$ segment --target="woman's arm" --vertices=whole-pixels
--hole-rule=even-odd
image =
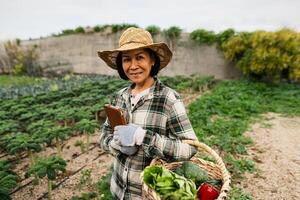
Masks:
[[[106,152],[111,154],[114,155],[118,152],[113,148],[112,149],[111,144],[113,137],[113,132],[111,127],[108,121],[108,117],[103,125],[101,132],[100,139],[100,148]]]
[[[163,135],[160,135],[152,131],[147,130],[145,137],[142,144],[145,154],[150,157],[156,157],[171,161],[189,160],[197,151],[195,147],[189,145],[182,142],[182,140],[187,139],[197,140],[197,138],[189,120],[183,103],[178,97],[172,104],[169,109],[168,114],[168,119],[166,125],[166,129],[168,137]]]

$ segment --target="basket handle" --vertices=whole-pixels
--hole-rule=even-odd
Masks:
[[[230,188],[230,175],[221,157],[211,148],[207,145],[196,140],[183,140],[184,143],[197,147],[198,151],[203,151],[211,155],[212,155],[220,169],[222,174],[223,180],[223,185],[220,191],[220,196],[219,194],[218,200],[225,199],[227,198],[227,194]]]

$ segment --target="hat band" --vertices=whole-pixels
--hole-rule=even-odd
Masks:
[[[148,44],[146,41],[145,43],[138,41],[139,42],[135,41],[131,41],[127,42],[119,46],[119,48],[123,47],[124,45],[133,44],[142,44],[146,46],[146,45],[150,45],[152,44]]]

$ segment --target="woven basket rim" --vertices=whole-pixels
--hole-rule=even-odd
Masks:
[[[196,157],[195,156],[190,159],[190,161],[195,161],[195,159],[198,159],[200,163],[201,162],[208,164],[206,165],[211,165],[216,167],[219,169],[221,177],[223,183],[221,189],[220,188],[220,193],[217,199],[218,200],[222,200],[227,199],[227,196],[230,189],[230,184],[231,180],[230,179],[230,175],[221,157],[211,148],[207,145],[203,143],[196,140],[183,140],[184,143],[192,145],[196,147],[199,152],[203,151],[210,155],[215,159],[216,163],[209,161]],[[161,200],[161,199],[157,193],[150,188],[143,182],[143,178],[144,172],[142,172],[141,175],[141,180],[143,184],[143,193],[150,193],[152,194],[148,194],[155,200]],[[150,164],[150,166],[151,166],[159,164],[159,165],[163,164],[167,165],[171,165],[171,163],[164,162],[162,159],[154,158]],[[172,162],[172,164],[177,163],[181,163],[185,161],[180,161],[178,162]]]

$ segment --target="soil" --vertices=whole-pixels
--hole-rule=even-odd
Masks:
[[[86,141],[86,137],[81,135],[70,138],[64,145],[64,148],[62,153],[63,157],[67,162],[66,172],[53,184],[57,184],[65,180],[59,187],[53,190],[52,196],[54,200],[70,199],[71,197],[76,195],[80,195],[79,188],[79,184],[81,176],[81,172],[84,170],[91,170],[91,174],[92,182],[88,185],[95,183],[100,179],[102,175],[106,174],[111,164],[111,157],[103,152],[99,147],[98,142],[100,133],[96,132],[93,136],[92,134],[90,141],[91,141],[90,147],[88,152],[83,153],[79,147],[75,145],[76,141]],[[24,178],[24,172],[29,164],[29,158],[23,158],[14,170],[18,173],[22,180],[22,182],[18,185],[22,187],[11,195],[12,199],[20,200],[35,199],[48,199],[46,194],[44,198],[40,198],[47,192],[47,181],[44,177],[38,185],[34,185],[31,178]],[[42,157],[52,155],[57,151],[53,148],[46,148],[46,150],[42,152],[37,154],[37,156]],[[89,188],[87,184],[87,187],[83,187],[82,192],[87,192]],[[21,186],[25,185],[25,187]]]
[[[300,146],[298,143],[300,140],[300,117],[283,117],[277,114],[271,113],[267,113],[264,121],[253,125],[252,130],[247,132],[246,135],[252,138],[255,143],[249,149],[249,157],[256,162],[257,172],[250,174],[246,174],[244,179],[241,184],[245,191],[249,192],[253,197],[253,199],[300,199]],[[72,137],[66,143],[63,152],[63,158],[68,162],[66,174],[58,180],[58,183],[65,179],[65,181],[57,188],[53,190],[53,200],[71,199],[71,196],[80,195],[79,186],[82,171],[91,169],[91,176],[92,182],[87,186],[82,188],[81,192],[87,192],[91,190],[89,186],[98,181],[100,177],[106,174],[110,167],[112,162],[112,157],[102,152],[98,146],[99,132],[92,136],[90,149],[87,153],[82,153],[79,147],[75,147],[74,143],[78,140],[85,142],[85,137],[81,136]],[[47,199],[47,195],[43,198],[41,198],[43,194],[47,192],[47,183],[44,178],[39,185],[33,185],[32,182],[19,190],[12,195],[12,200],[39,199]],[[28,158],[23,158],[17,166],[16,170],[23,180],[21,185],[31,182],[32,178],[24,179],[24,171],[28,165]],[[184,104],[187,105],[200,96],[200,94],[181,94]],[[45,156],[55,153],[55,149],[47,148],[47,150],[39,154],[39,156]]]
[[[263,115],[267,120],[262,123],[257,123],[253,125],[252,130],[246,133],[246,135],[252,138],[255,144],[248,151],[250,156],[256,163],[257,171],[252,174],[246,174],[246,178],[242,182],[242,187],[253,196],[253,199],[260,200],[273,199],[288,200],[286,199],[293,200],[300,199],[300,144],[299,146],[300,138],[300,117],[284,117],[274,113],[270,113]]]

